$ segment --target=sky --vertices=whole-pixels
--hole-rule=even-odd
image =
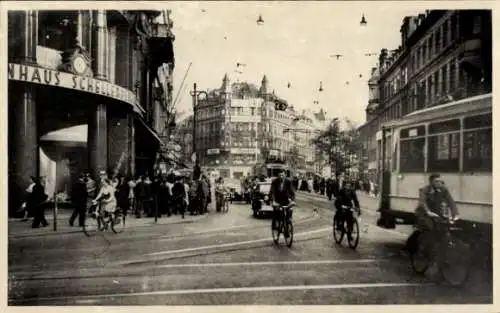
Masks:
[[[174,74],[174,99],[180,90],[176,107],[179,112],[192,112],[192,102],[189,93],[196,81],[199,90],[220,88],[225,72],[232,82],[245,81],[260,85],[263,75],[267,75],[271,89],[298,109],[325,109],[329,117],[347,117],[359,125],[365,121],[365,109],[368,99],[367,81],[372,67],[376,65],[381,48],[395,49],[401,42],[400,29],[403,17],[425,11],[425,7],[419,7],[407,3],[387,2],[375,2],[375,5],[361,2],[220,2],[170,2],[166,8],[172,10],[171,17],[174,23],[173,31],[176,37],[174,44],[176,64]],[[363,13],[368,23],[364,28],[359,25]],[[180,85],[191,61],[192,63],[183,86]],[[265,23],[259,27],[256,22],[260,14]],[[339,60],[331,54],[344,54]],[[320,80],[324,90],[319,93]],[[246,65],[237,68],[238,62]],[[366,57],[365,53],[377,53]],[[313,104],[316,99],[320,104]]]

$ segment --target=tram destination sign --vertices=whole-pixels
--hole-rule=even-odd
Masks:
[[[21,81],[38,84],[66,88],[91,93],[108,97],[125,102],[135,107],[136,107],[136,96],[132,91],[117,85],[104,81],[88,77],[81,76],[49,69],[33,66],[12,63],[8,63],[8,79],[10,80]]]

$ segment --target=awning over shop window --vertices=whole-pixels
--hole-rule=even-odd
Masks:
[[[138,116],[136,116],[136,121],[137,119],[147,131],[156,139],[161,146],[165,146],[165,145],[159,136],[156,131],[146,124],[146,123],[143,119]]]

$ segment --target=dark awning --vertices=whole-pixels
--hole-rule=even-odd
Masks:
[[[147,131],[156,139],[161,146],[165,146],[165,145],[159,136],[156,131],[146,124],[146,122],[138,115],[136,115],[136,121],[137,119]]]

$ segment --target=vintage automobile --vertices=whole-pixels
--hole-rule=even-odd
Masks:
[[[267,179],[264,181],[258,182],[256,186],[254,186],[252,190],[251,203],[251,208],[253,212],[253,217],[257,217],[264,214],[268,212],[272,212],[273,210],[271,204],[270,193],[271,183],[272,179]]]
[[[229,189],[230,193],[230,202],[237,201],[243,201],[244,197],[240,180],[238,179],[226,178],[224,181],[225,186]]]

